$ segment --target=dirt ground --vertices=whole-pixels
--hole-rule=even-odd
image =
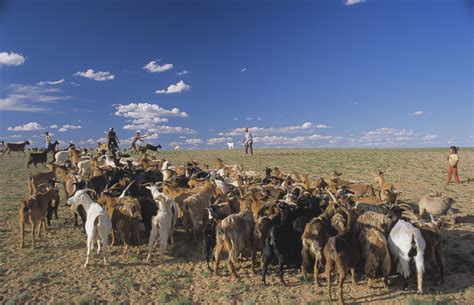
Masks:
[[[4,156],[0,162],[0,303],[76,303],[80,304],[103,303],[156,303],[187,304],[191,303],[298,304],[330,303],[324,281],[321,289],[309,282],[303,282],[301,274],[289,269],[285,273],[289,287],[281,287],[273,269],[268,278],[268,287],[262,286],[259,275],[254,275],[249,268],[249,262],[244,262],[239,272],[241,280],[236,282],[230,278],[225,265],[221,265],[221,276],[215,277],[209,272],[203,259],[201,243],[194,243],[182,232],[175,232],[176,244],[166,253],[154,252],[151,263],[146,263],[146,245],[140,246],[140,254],[132,253],[122,255],[123,246],[111,247],[110,266],[103,266],[99,256],[93,255],[87,271],[82,266],[86,255],[85,234],[73,227],[73,219],[62,197],[58,220],[53,220],[46,239],[40,239],[34,251],[29,248],[30,242],[27,234],[25,250],[19,248],[18,210],[20,200],[27,196],[27,176],[33,169],[26,168],[27,156]],[[346,280],[344,292],[347,303],[408,304],[474,304],[474,149],[464,149],[460,151],[460,173],[461,184],[445,186],[447,167],[447,149],[274,149],[270,150],[257,150],[253,157],[246,156],[240,151],[190,151],[164,152],[158,153],[176,165],[192,160],[213,165],[216,157],[222,158],[226,164],[243,164],[245,168],[256,170],[277,166],[284,172],[308,173],[325,177],[334,170],[342,170],[345,178],[371,182],[377,168],[386,169],[386,179],[402,191],[400,200],[413,203],[430,190],[442,191],[456,199],[457,225],[443,227],[443,251],[446,264],[446,282],[436,287],[428,270],[425,279],[425,294],[421,296],[416,295],[416,279],[411,277],[409,291],[403,292],[401,279],[392,276],[389,289],[383,289],[381,281],[376,281],[375,289],[367,290],[365,278],[359,277],[358,284],[354,289]],[[333,301],[336,296],[334,288]]]

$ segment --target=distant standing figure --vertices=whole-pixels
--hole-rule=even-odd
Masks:
[[[45,149],[48,149],[50,147],[52,138],[51,139],[51,134],[50,136],[49,132],[45,132],[44,141],[45,139]]]
[[[110,128],[107,134],[108,144],[109,149],[112,148],[118,148],[119,139],[118,138],[113,128]]]
[[[447,159],[449,163],[448,175],[448,179],[447,183],[448,185],[451,181],[451,177],[454,173],[454,178],[456,183],[459,184],[458,169],[459,158],[458,153],[459,148],[454,146],[451,146],[449,150],[449,155]]]
[[[233,142],[227,142],[228,149],[235,149],[234,144]]]
[[[245,153],[248,154],[253,155],[253,141],[252,134],[250,133],[248,128],[245,128],[244,133],[244,139],[243,141],[245,149]]]
[[[139,141],[143,142],[142,137],[139,131],[137,131],[131,143],[130,148],[131,149],[136,151],[137,147],[136,146],[136,142]]]

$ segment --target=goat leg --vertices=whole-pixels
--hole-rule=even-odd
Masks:
[[[327,257],[326,260],[326,265],[325,272],[327,284],[328,297],[331,302],[331,277],[332,261],[331,257]]]
[[[153,224],[150,235],[149,240],[148,249],[149,247],[148,254],[146,261],[149,263],[151,259],[151,254],[155,246],[155,244],[158,234],[158,230],[157,225]]]
[[[23,219],[20,219],[20,247],[23,248],[24,248],[24,238],[25,232],[24,227],[24,223]]]
[[[314,283],[315,283],[317,287],[320,287],[319,278],[319,269],[320,259],[322,259],[318,256],[315,260],[313,274],[314,279]]]
[[[351,276],[352,287],[355,287],[357,283],[356,279],[355,268],[350,268]]]
[[[214,274],[217,275],[218,275],[219,271],[219,267],[220,261],[221,253],[223,249],[223,245],[219,240],[216,246],[215,253],[215,263]]]
[[[268,266],[272,260],[273,258],[273,253],[269,253],[266,251],[264,251],[264,257],[262,275],[262,281],[265,286],[267,285],[266,281],[266,277],[268,270]]]
[[[404,280],[404,285],[403,290],[406,291],[408,290],[408,277],[403,276]]]

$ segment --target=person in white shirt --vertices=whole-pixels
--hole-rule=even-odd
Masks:
[[[244,138],[243,142],[245,149],[245,153],[248,154],[253,155],[253,140],[252,135],[249,131],[248,128],[245,128],[244,133]]]
[[[48,149],[51,144],[51,139],[52,141],[51,134],[50,136],[49,132],[45,132],[44,141],[45,139],[45,149]]]

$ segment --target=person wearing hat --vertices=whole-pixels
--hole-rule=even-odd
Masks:
[[[120,142],[113,128],[110,128],[107,134],[108,143],[108,147],[111,148],[118,148],[118,143],[120,143]]]

